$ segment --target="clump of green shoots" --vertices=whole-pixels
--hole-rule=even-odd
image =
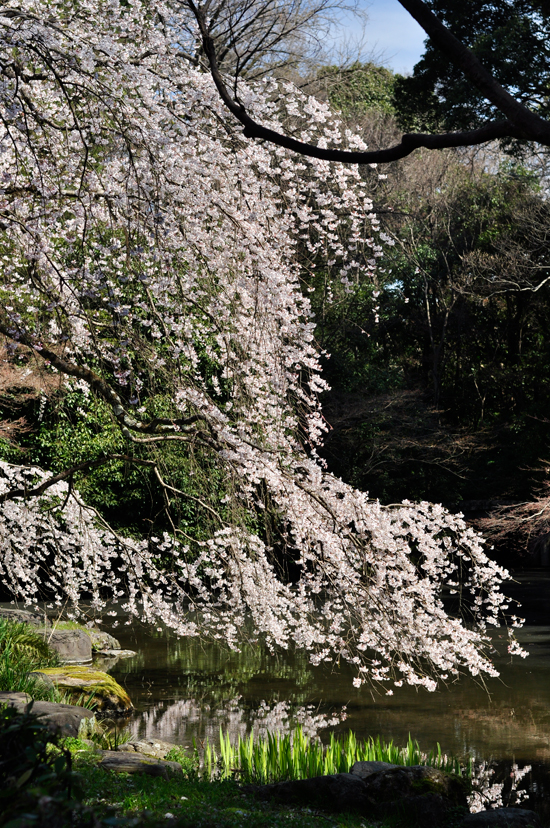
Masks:
[[[25,692],[35,698],[50,698],[53,692],[28,674],[46,667],[55,666],[59,663],[57,655],[51,650],[42,636],[26,624],[17,622],[10,619],[0,618],[0,691]]]
[[[463,766],[456,757],[450,757],[442,753],[439,743],[436,751],[425,753],[420,750],[418,743],[410,737],[406,746],[401,748],[391,742],[387,743],[378,737],[359,741],[351,730],[343,737],[331,736],[328,745],[323,745],[319,740],[306,736],[301,727],[297,727],[289,734],[285,735],[268,733],[265,737],[250,735],[244,738],[239,736],[237,743],[232,745],[229,735],[220,730],[220,753],[207,741],[204,747],[203,762],[204,773],[209,778],[218,777],[222,779],[237,777],[242,781],[262,784],[284,780],[294,780],[350,771],[356,761],[382,761],[398,765],[413,765],[424,764],[461,776],[471,776],[471,760]],[[195,755],[199,754],[194,741]]]

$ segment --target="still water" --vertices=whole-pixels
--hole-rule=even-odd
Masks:
[[[137,656],[114,664],[109,671],[126,688],[137,710],[128,725],[135,736],[160,739],[188,746],[192,740],[216,742],[220,725],[234,737],[250,730],[281,729],[291,715],[298,714],[313,731],[322,715],[340,720],[329,729],[337,733],[351,728],[360,737],[377,734],[398,744],[405,744],[410,733],[423,750],[432,750],[439,741],[444,752],[486,760],[529,762],[550,771],[550,571],[536,570],[516,575],[516,582],[505,591],[521,601],[526,623],[518,638],[530,653],[527,659],[496,657],[501,679],[489,679],[485,687],[466,677],[434,694],[412,688],[396,689],[394,696],[376,695],[352,687],[353,674],[344,666],[337,671],[309,665],[306,655],[294,653],[276,657],[251,646],[238,653],[194,640],[179,640],[161,633],[152,634],[140,627],[118,626],[114,631],[123,646],[137,651]]]

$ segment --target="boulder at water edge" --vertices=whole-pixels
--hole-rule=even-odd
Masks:
[[[84,631],[76,629],[71,630],[41,630],[40,633],[45,639],[49,647],[57,653],[59,657],[64,663],[75,664],[88,663],[92,661],[92,646],[90,638]]]
[[[98,713],[113,715],[126,715],[132,712],[133,706],[127,692],[111,676],[104,672],[89,667],[72,665],[66,665],[61,667],[43,669],[30,674],[40,680],[42,676],[45,682],[51,681],[61,691],[68,694],[72,700],[77,700],[83,704],[91,702]]]
[[[7,705],[15,707],[19,712],[26,713],[30,711],[45,721],[49,729],[54,732],[58,732],[65,736],[77,737],[88,732],[95,722],[95,717],[92,711],[81,707],[67,704],[60,704],[42,701],[34,701],[30,709],[31,698],[26,694],[17,692],[1,692],[0,697],[0,705]]]
[[[92,649],[95,653],[97,651],[114,650],[120,650],[121,646],[118,640],[108,633],[95,628],[85,628],[83,631],[89,636],[91,643]]]

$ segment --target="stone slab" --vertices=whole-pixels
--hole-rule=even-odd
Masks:
[[[126,751],[102,751],[102,759],[97,766],[104,770],[119,773],[144,773],[148,775],[168,779],[175,776],[183,776],[182,766],[178,763]]]
[[[44,719],[51,731],[60,733],[64,736],[78,737],[83,731],[88,732],[89,728],[95,721],[94,713],[88,709],[72,705],[41,701],[34,701],[31,708],[31,712]],[[29,712],[31,699],[26,693],[18,693],[2,692],[0,696],[0,705],[7,704],[14,707],[20,712],[25,713]]]
[[[138,739],[134,739],[119,745],[116,749],[117,751],[135,753],[162,759],[176,746],[174,744],[165,742],[158,740]]]

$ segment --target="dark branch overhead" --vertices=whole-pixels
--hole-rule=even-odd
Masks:
[[[264,140],[306,156],[325,160],[356,164],[385,163],[403,158],[419,148],[436,149],[477,145],[498,139],[512,138],[531,141],[550,147],[550,123],[526,107],[512,96],[493,76],[467,47],[451,33],[421,0],[398,0],[401,4],[422,27],[437,46],[444,50],[453,62],[483,94],[506,118],[502,120],[491,120],[476,129],[438,134],[407,133],[403,135],[400,143],[388,148],[372,151],[352,151],[324,148],[300,141],[259,124],[251,117],[236,95],[230,93],[219,67],[214,40],[209,31],[204,6],[196,5],[193,0],[186,0],[199,25],[204,51],[212,76],[221,98],[226,106],[243,126],[246,137]]]

